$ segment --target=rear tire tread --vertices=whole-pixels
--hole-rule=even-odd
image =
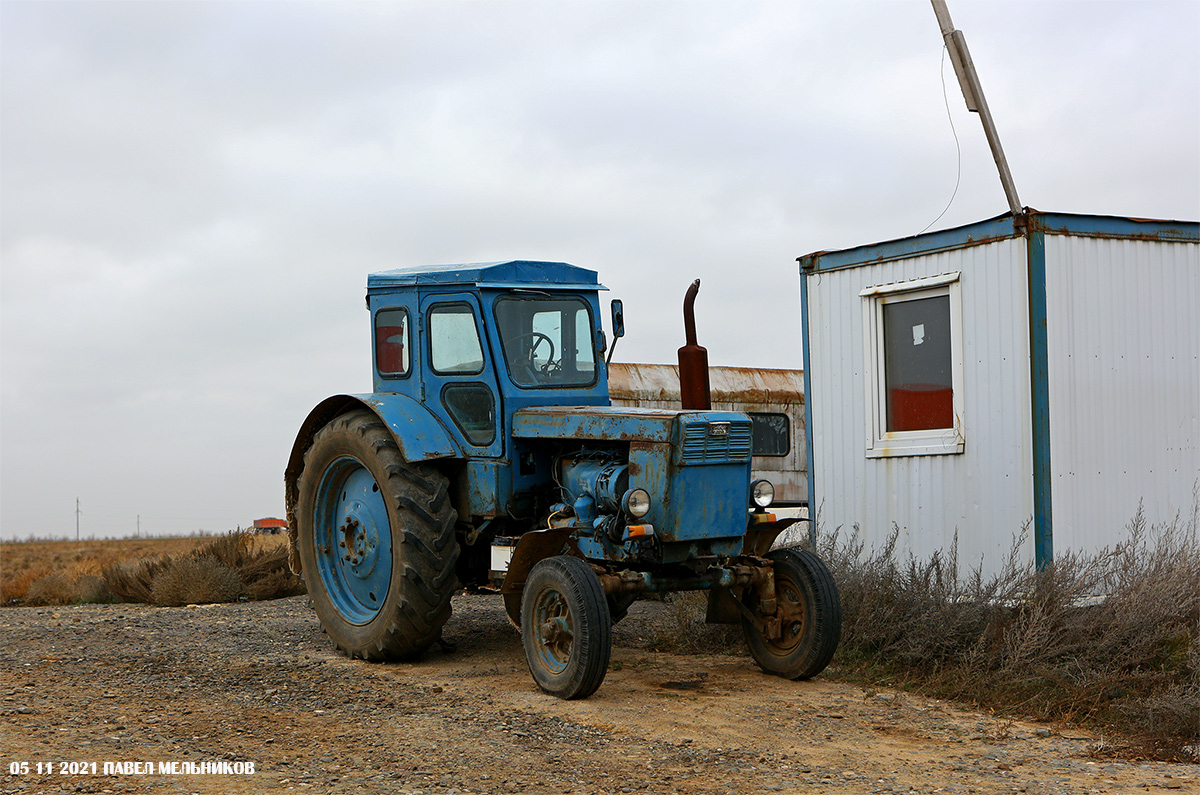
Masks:
[[[305,466],[300,478],[301,503],[313,491],[323,474],[313,461],[332,440],[346,433],[357,435],[375,455],[376,469],[384,475],[383,482],[376,480],[389,504],[389,514],[409,518],[402,528],[392,528],[392,545],[399,548],[393,558],[401,564],[393,569],[391,591],[399,587],[402,592],[390,608],[386,608],[369,623],[383,622],[370,637],[356,642],[329,628],[323,615],[322,628],[333,640],[336,648],[349,657],[371,660],[410,659],[421,654],[440,637],[442,627],[451,614],[451,597],[457,585],[454,567],[460,552],[453,533],[457,515],[449,503],[447,478],[430,465],[406,463],[385,425],[373,412],[364,409],[341,415],[317,432],[305,457]],[[313,507],[310,500],[298,514],[304,554],[315,555],[312,529]],[[317,566],[305,560],[303,569],[309,592],[322,587]],[[331,608],[333,621],[338,619],[336,608]]]

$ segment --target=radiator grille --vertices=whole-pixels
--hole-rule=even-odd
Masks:
[[[750,459],[752,447],[752,425],[749,420],[722,422],[692,421],[684,423],[682,444],[680,454],[680,463],[684,465],[696,465],[746,462]],[[714,432],[714,426],[723,426],[724,434],[719,428]]]

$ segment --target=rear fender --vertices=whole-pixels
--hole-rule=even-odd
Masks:
[[[289,546],[289,566],[294,573],[301,574],[301,568],[296,543],[298,528],[295,511],[298,500],[298,484],[304,465],[304,458],[316,433],[336,417],[359,408],[369,408],[385,423],[406,462],[414,462],[463,457],[461,450],[437,417],[422,404],[409,396],[398,394],[371,394],[367,395],[335,395],[324,400],[313,409],[303,423],[293,445],[285,473],[285,493]]]

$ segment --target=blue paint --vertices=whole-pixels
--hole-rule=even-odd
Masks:
[[[892,260],[987,243],[1014,237],[1015,233],[1012,215],[1006,215],[961,227],[843,250],[813,253],[799,258],[802,272],[824,271]]]
[[[726,417],[712,412],[681,415],[676,424],[677,432],[675,447],[676,463],[680,466],[700,466],[716,464],[750,462],[752,450],[752,422],[740,413]]]
[[[528,290],[545,289],[574,290],[607,290],[597,282],[597,272],[565,263],[521,260],[511,261],[410,267],[369,274],[368,279],[368,291],[385,288],[421,286],[430,287],[462,286],[515,288]]]
[[[802,344],[806,434],[807,498],[809,513],[809,537],[811,546],[816,549],[817,524],[815,490],[814,442],[813,438],[811,371],[808,291],[807,275],[801,271],[800,279],[801,301],[801,322]]]
[[[955,228],[842,250],[816,252],[799,258],[802,272],[817,272],[882,262],[1020,237],[1024,233],[1011,214],[1005,214],[991,219]],[[1200,223],[1192,222],[1136,219],[1123,217],[1046,213],[1030,210],[1025,218],[1031,232],[1092,237],[1116,237],[1134,239],[1195,242],[1200,240]]]
[[[679,412],[667,410],[604,406],[596,406],[583,408],[564,406],[543,406],[520,410],[514,414],[512,422],[514,437],[530,439],[568,439],[603,441],[626,441],[665,442],[669,440],[674,422]]]
[[[1040,569],[1053,562],[1052,482],[1048,363],[1048,345],[1045,240],[1044,232],[1034,231],[1027,236],[1027,254],[1029,295],[1032,437],[1034,508],[1034,539],[1035,565]]]
[[[580,550],[585,556],[613,560],[640,559],[649,563],[681,562],[699,555],[739,554],[746,528],[749,502],[750,454],[719,457],[711,447],[703,460],[685,460],[680,452],[687,429],[720,427],[719,440],[729,439],[725,425],[750,425],[744,414],[720,411],[664,411],[627,408],[607,409],[530,409],[513,420],[520,438],[577,443],[583,439],[594,443],[562,458],[557,483],[562,487],[561,499],[573,507],[572,526],[585,528],[584,535],[591,536],[595,519],[617,518],[619,497],[628,489],[643,488],[651,495],[650,511],[639,522],[653,525],[657,542],[651,545],[635,540],[624,549],[605,534],[624,531],[625,523],[606,525],[592,538],[580,538]]]
[[[335,395],[325,399],[312,409],[302,424],[293,445],[285,472],[286,496],[290,506],[294,503],[299,476],[303,469],[304,456],[317,432],[336,417],[359,408],[366,408],[375,412],[390,428],[403,455],[410,461],[430,460],[462,457],[462,453],[438,419],[419,402],[408,395],[389,393],[364,395]]]
[[[468,498],[468,504],[471,515],[489,518],[505,515],[508,504],[513,494],[513,469],[506,460],[493,460],[469,457],[462,471]]]
[[[495,367],[495,354],[482,330],[485,326],[479,299],[475,293],[455,290],[420,294],[421,332],[418,336],[418,345],[425,364],[416,375],[422,382],[423,406],[437,416],[454,437],[460,448],[471,457],[499,458],[504,455],[505,441],[498,379]],[[445,314],[461,312],[467,327],[474,326],[480,348],[479,368],[464,372],[437,372],[433,365],[429,330],[431,310]],[[454,410],[455,403],[447,397],[447,389],[475,388],[490,398],[491,411],[478,416],[466,416]]]
[[[403,308],[410,312],[410,377],[383,377],[373,363],[374,388],[381,401],[394,394],[413,401],[402,409],[434,418],[441,430],[440,436],[427,428],[418,431],[435,439],[434,448],[422,454],[417,444],[405,446],[399,417],[388,417],[407,459],[418,460],[439,457],[465,458],[470,462],[462,476],[472,514],[488,517],[505,513],[515,493],[537,487],[548,479],[548,459],[539,447],[515,442],[511,417],[524,408],[550,405],[601,406],[609,404],[606,369],[599,365],[601,330],[598,291],[604,289],[594,271],[562,263],[517,260],[506,262],[408,268],[368,276],[368,304],[373,318],[382,309]],[[578,306],[587,313],[586,336],[575,338],[576,352],[589,348],[596,373],[589,383],[562,386],[519,382],[508,375],[496,309],[497,302],[511,298],[561,297],[579,300]],[[475,373],[436,372],[431,365],[429,310],[436,306],[470,307],[480,339],[482,365]],[[525,456],[536,464],[531,471],[516,465]],[[467,415],[464,404],[487,407]],[[490,459],[494,466],[481,463]]]
[[[1124,217],[1045,213],[1035,213],[1030,214],[1029,231],[1035,232],[1086,237],[1106,237],[1126,239],[1154,240],[1168,242],[1200,242],[1200,222],[1192,222],[1168,220],[1139,219]]]
[[[444,458],[458,458],[463,455],[461,447],[454,439],[443,420],[411,396],[398,393],[381,393],[366,395],[352,395],[348,397],[373,410],[383,421],[392,432],[401,453],[405,460],[414,462]]]
[[[573,506],[577,520],[589,523],[596,518],[597,511],[610,514],[621,510],[621,499],[629,487],[628,463],[618,453],[606,458],[586,450],[573,460],[563,461],[560,482],[564,490],[575,499]]]
[[[358,625],[367,624],[379,614],[387,594],[392,574],[392,549],[388,509],[374,478],[363,463],[352,457],[344,457],[335,461],[323,474],[318,490],[313,520],[317,572],[334,607],[347,622]]]

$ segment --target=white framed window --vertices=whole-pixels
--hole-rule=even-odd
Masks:
[[[964,446],[962,326],[960,272],[868,288],[859,293],[863,300],[867,421],[867,458],[963,453]]]

